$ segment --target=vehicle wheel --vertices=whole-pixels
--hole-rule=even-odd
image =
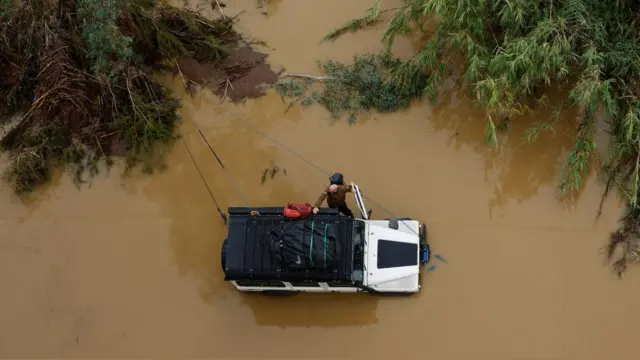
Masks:
[[[222,246],[221,255],[221,265],[223,273],[225,271],[226,263],[226,256],[227,240],[226,238],[223,242]]]
[[[426,224],[423,223],[421,227],[424,242],[428,244],[428,233]]]
[[[297,295],[298,291],[280,290],[267,290],[260,292],[265,296],[292,296]]]

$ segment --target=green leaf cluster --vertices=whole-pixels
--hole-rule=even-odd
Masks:
[[[92,70],[96,72],[104,72],[110,69],[111,60],[114,55],[117,60],[127,61],[131,58],[132,52],[131,46],[132,38],[122,35],[117,25],[117,21],[122,15],[122,9],[125,5],[125,0],[78,0],[77,14],[78,18],[81,23],[82,35],[86,43],[86,55],[93,63]]]
[[[303,105],[307,106],[315,102],[325,106],[334,118],[339,118],[346,114],[352,125],[356,120],[359,112],[374,110],[381,113],[391,112],[407,108],[412,100],[421,98],[424,92],[431,88],[428,74],[421,72],[415,72],[403,78],[392,78],[392,72],[404,63],[392,58],[389,52],[376,55],[372,54],[357,55],[351,64],[346,64],[334,61],[318,62],[319,69],[328,75],[322,81],[322,88],[320,92],[315,91],[309,96],[305,95],[311,89],[309,80],[300,81],[294,80],[277,84],[275,89],[283,96],[298,98]]]

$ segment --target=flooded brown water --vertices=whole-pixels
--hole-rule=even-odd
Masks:
[[[483,117],[460,92],[444,95],[439,106],[417,105],[402,113],[366,117],[354,126],[332,121],[322,108],[290,108],[275,93],[237,105],[224,103],[206,91],[184,100],[182,134],[221,206],[244,204],[197,133],[196,126],[202,130],[254,206],[312,201],[327,181],[326,176],[252,131],[233,116],[244,118],[329,171],[340,171],[361,186],[365,194],[396,214],[427,221],[432,248],[448,262],[433,261],[437,268],[426,275],[422,293],[407,299],[381,299],[365,295],[338,296],[328,295],[276,299],[240,294],[222,281],[219,252],[226,231],[182,141],[177,143],[169,157],[167,171],[150,176],[135,175],[123,181],[116,169],[95,179],[90,187],[78,191],[65,174],[40,191],[29,204],[20,203],[5,185],[0,193],[0,219],[4,230],[0,236],[0,357],[153,357],[334,358],[338,357],[464,359],[636,359],[635,339],[640,330],[640,315],[635,311],[640,292],[637,270],[632,270],[624,280],[616,280],[599,253],[620,212],[617,200],[611,197],[598,224],[593,223],[602,188],[594,173],[575,202],[557,202],[555,192],[560,167],[573,138],[572,114],[566,114],[567,125],[531,146],[519,145],[527,124],[549,115],[540,111],[514,124],[496,151],[485,146]],[[277,0],[258,10],[253,0],[233,0],[224,11],[227,16],[243,11],[240,30],[269,43],[270,63],[294,73],[314,73],[316,59],[349,60],[355,52],[377,51],[381,29],[346,36],[333,44],[317,44],[324,34],[371,6],[370,0]],[[275,164],[288,170],[261,184],[261,170]],[[411,43],[398,44],[399,54],[411,54]],[[387,217],[383,210],[369,204],[377,218]],[[184,96],[180,80],[174,79],[174,89]]]

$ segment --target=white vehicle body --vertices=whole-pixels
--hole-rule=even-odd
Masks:
[[[370,220],[362,199],[362,195],[357,185],[353,185],[356,202],[361,214],[362,218],[353,220],[364,223],[363,237],[364,263],[363,271],[357,276],[361,279],[355,283],[302,282],[272,281],[267,281],[259,286],[254,286],[241,281],[230,281],[240,291],[279,293],[315,292],[338,292],[342,293],[357,292],[368,292],[382,294],[409,294],[418,292],[420,288],[421,227],[426,230],[417,220]]]

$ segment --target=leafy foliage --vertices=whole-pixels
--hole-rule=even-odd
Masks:
[[[129,4],[121,22],[121,27],[133,37],[133,44],[139,55],[144,55],[146,61],[156,61],[162,59],[170,59],[185,56],[191,57],[199,61],[214,62],[225,58],[228,54],[227,46],[237,40],[237,35],[232,30],[232,20],[207,21],[198,13],[163,4],[156,5],[150,10],[136,6],[135,2]]]
[[[424,90],[428,85],[428,76],[423,73],[416,73],[409,77],[399,80],[389,78],[390,71],[402,63],[398,60],[392,58],[389,52],[378,55],[370,54],[355,56],[352,64],[344,64],[333,61],[318,64],[319,69],[328,75],[323,79],[321,92],[314,92],[309,96],[305,96],[310,85],[309,80],[294,80],[278,84],[275,88],[284,96],[297,97],[305,105],[316,102],[326,107],[335,119],[348,113],[350,123],[354,123],[359,112],[374,110],[382,113],[396,111],[408,107],[411,100],[422,96]]]
[[[2,0],[0,27],[0,114],[6,130],[0,139],[0,145],[9,152],[11,163],[5,175],[18,193],[27,192],[48,180],[55,166],[67,165],[75,172],[77,181],[82,181],[83,173],[96,174],[98,160],[105,159],[108,165],[112,156],[126,156],[128,168],[143,160],[149,168],[157,158],[153,151],[160,144],[167,143],[174,139],[174,128],[180,119],[176,112],[180,104],[163,86],[151,79],[149,65],[159,65],[178,56],[190,56],[197,59],[215,62],[226,56],[224,45],[235,41],[236,37],[231,28],[232,20],[210,21],[192,11],[158,3],[154,0],[37,0],[23,1]]]
[[[0,0],[0,19],[6,16],[9,16],[12,11],[13,11],[14,7],[13,0]]]
[[[559,191],[564,195],[578,189],[588,171],[595,150],[594,133],[594,115],[598,109],[604,109],[612,126],[611,155],[606,164],[609,179],[606,193],[615,185],[628,196],[631,215],[624,220],[630,225],[640,219],[638,196],[640,177],[640,35],[638,27],[639,8],[636,2],[621,0],[489,0],[405,0],[404,6],[397,10],[383,36],[383,41],[390,47],[397,36],[405,36],[419,32],[429,40],[410,59],[395,66],[391,71],[391,80],[403,84],[412,84],[407,79],[427,71],[435,85],[445,76],[454,58],[464,57],[464,78],[479,104],[487,111],[487,140],[492,143],[496,142],[499,123],[512,119],[527,109],[527,100],[538,98],[546,86],[566,81],[573,83],[567,100],[583,114],[577,139],[563,168]],[[638,250],[638,235],[626,229],[622,236],[629,245],[623,258]],[[533,140],[541,130],[552,131],[552,120],[549,124],[537,123],[526,137]],[[432,27],[427,26],[434,17],[436,21]]]
[[[93,63],[93,71],[100,72],[107,70],[112,56],[115,56],[118,60],[127,61],[131,56],[132,50],[130,46],[132,39],[121,34],[116,24],[117,19],[121,17],[121,9],[125,4],[124,0],[78,0],[78,18],[81,23],[83,38],[87,46],[87,56]]]

